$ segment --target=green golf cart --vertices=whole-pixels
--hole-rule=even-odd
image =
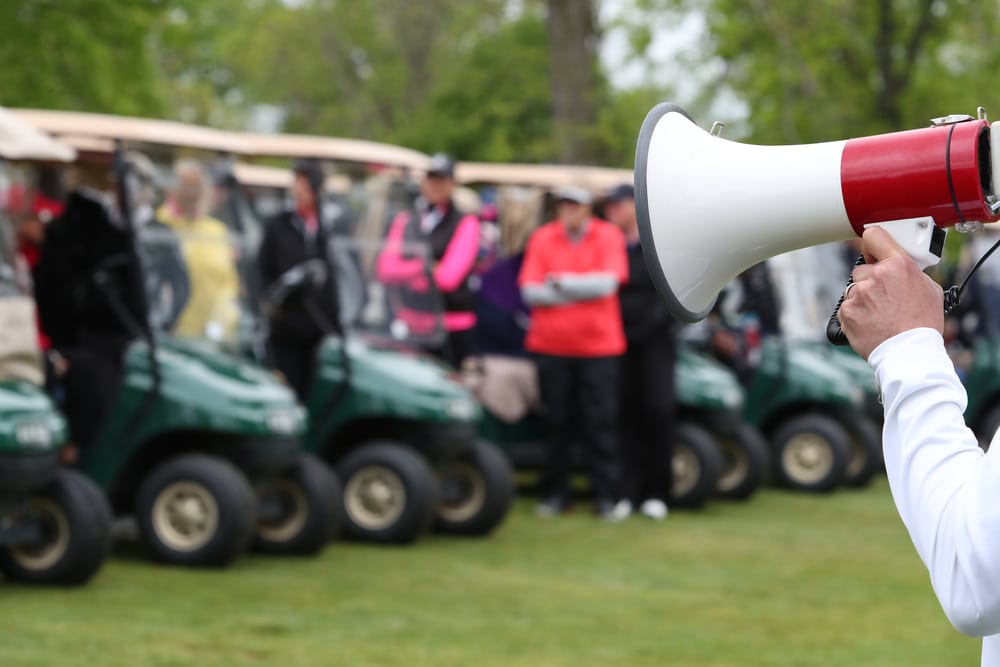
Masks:
[[[511,464],[499,449],[475,437],[481,409],[456,372],[420,349],[439,344],[445,335],[440,309],[428,306],[440,300],[422,296],[418,305],[405,287],[380,281],[375,266],[383,244],[350,237],[336,237],[331,244],[341,293],[342,332],[330,332],[320,348],[317,375],[307,401],[310,418],[303,445],[334,466],[344,484],[344,529],[347,536],[371,542],[410,543],[429,528],[456,535],[487,535],[505,519],[514,496]],[[416,245],[405,249],[412,257],[429,257],[428,248]]]
[[[850,272],[855,254],[841,242],[799,249],[767,260],[781,306],[780,323],[782,336],[786,346],[796,348],[800,355],[815,355],[818,364],[825,364],[841,372],[851,389],[852,395],[861,395],[859,410],[850,411],[846,416],[841,410],[831,413],[847,433],[850,454],[843,481],[844,486],[865,487],[882,468],[881,436],[882,408],[873,370],[848,346],[832,346],[825,338],[826,324],[842,292],[845,278]]]
[[[299,448],[306,422],[305,413],[290,391],[267,370],[222,350],[210,340],[213,327],[208,325],[204,338],[176,337],[154,329],[155,296],[163,291],[155,281],[164,274],[154,268],[150,260],[170,253],[159,249],[165,238],[137,219],[128,199],[141,188],[131,180],[136,176],[134,160],[120,150],[114,152],[118,207],[125,232],[132,240],[123,249],[85,268],[70,293],[113,314],[131,342],[125,349],[119,381],[109,410],[90,443],[80,447],[78,466],[105,491],[116,514],[134,516],[142,543],[154,559],[178,565],[225,566],[250,547],[262,552],[284,554],[315,554],[324,548],[337,531],[339,484],[326,466]],[[76,164],[77,169],[109,169],[99,156],[94,164]],[[128,294],[144,294],[137,309],[126,304]],[[84,190],[74,196],[88,197]]]
[[[396,213],[413,205],[414,192],[409,180],[427,165],[427,155],[391,145],[326,137],[240,134],[245,161],[261,158],[310,158],[325,163],[329,175],[325,191],[320,195],[320,217],[333,233],[328,254],[335,269],[341,304],[341,321],[321,323],[328,332],[319,352],[317,375],[306,401],[310,419],[303,445],[335,468],[344,486],[344,533],[354,539],[383,543],[411,543],[430,528],[449,534],[480,536],[492,533],[506,517],[514,496],[511,465],[500,450],[475,438],[480,408],[455,372],[419,349],[443,337],[440,313],[428,312],[430,325],[418,332],[397,317],[398,304],[406,297],[404,288],[384,283],[375,267],[389,223]],[[273,181],[251,182],[252,171],[243,166],[235,170],[244,180],[232,179],[229,210],[239,210],[240,229],[247,234],[261,225],[252,213],[261,206],[232,204],[233,195],[243,196],[249,187],[266,187]],[[308,271],[291,271],[277,291],[286,295],[310,289]],[[430,258],[425,247],[406,248],[415,257]]]
[[[15,250],[15,224],[28,215],[28,198],[34,186],[29,182],[33,169],[24,160],[64,161],[72,158],[72,151],[15,122],[0,108],[0,571],[8,581],[37,584],[76,585],[88,581],[100,568],[111,549],[112,516],[105,496],[84,474],[60,466],[60,452],[66,440],[66,424],[43,389],[44,377],[34,305],[30,297],[30,276]]]

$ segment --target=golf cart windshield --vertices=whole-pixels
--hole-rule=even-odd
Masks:
[[[345,330],[359,333],[369,340],[429,347],[441,346],[446,338],[443,317],[443,300],[433,281],[431,255],[428,245],[419,242],[388,243],[382,240],[337,236],[331,240],[331,256],[336,268],[341,304],[341,314]]]
[[[168,224],[148,215],[146,220],[136,220],[139,253],[142,261],[150,324],[153,330],[182,338],[211,341],[233,351],[239,351],[246,341],[253,340],[254,317],[250,305],[250,286],[241,272],[246,263],[242,261],[246,253],[238,238],[229,233],[224,223],[208,217],[189,222],[172,221]]]
[[[144,269],[151,324],[154,330],[181,338],[211,341],[233,352],[260,354],[266,335],[263,301],[271,294],[284,290],[279,299],[292,298],[295,291],[312,288],[308,281],[318,278],[310,272],[316,263],[308,263],[281,279],[288,283],[262,291],[257,283],[254,253],[240,237],[228,232],[222,222],[189,229],[152,220],[138,226],[139,247]],[[420,243],[406,243],[387,246],[385,242],[333,235],[327,248],[339,290],[341,322],[344,331],[364,336],[370,340],[422,346],[439,346],[445,339],[442,300],[431,279],[428,246]],[[325,323],[332,335],[336,323]]]
[[[27,215],[26,195],[27,174],[0,160],[0,381],[17,379],[41,385],[43,378],[34,303],[31,295],[30,272],[18,255],[16,245],[16,223]]]

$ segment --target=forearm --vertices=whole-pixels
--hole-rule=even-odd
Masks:
[[[525,303],[532,307],[539,306],[554,306],[572,302],[566,295],[558,291],[552,284],[545,283],[543,284],[526,284],[521,287],[521,296]]]
[[[945,351],[940,334],[932,329],[916,329],[894,337],[874,350],[870,358],[882,388],[885,411],[884,445],[886,470],[895,503],[919,554],[929,571],[932,585],[945,613],[955,627],[964,633],[981,636],[1000,633],[1000,508],[996,496],[1000,483],[1000,451],[994,450],[984,457],[974,434],[964,425],[966,394]]]
[[[407,222],[405,214],[399,214],[394,221],[387,236],[385,245],[377,260],[376,269],[376,275],[380,281],[391,284],[403,283],[422,273],[426,267],[425,261],[419,258],[407,258],[403,256],[403,247],[405,227]]]
[[[443,292],[450,292],[458,288],[466,279],[472,269],[478,254],[479,244],[479,224],[477,219],[472,216],[466,216],[460,223],[445,253],[440,262],[435,268],[433,273],[436,286]]]
[[[559,273],[554,278],[558,290],[562,293],[571,301],[587,300],[600,298],[613,293],[618,290],[618,281],[615,275],[609,272],[589,272],[587,273]]]

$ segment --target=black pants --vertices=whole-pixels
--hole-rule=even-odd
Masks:
[[[669,500],[672,478],[671,463],[673,448],[675,413],[674,380],[676,357],[676,344],[670,336],[652,336],[644,341],[632,342],[623,358],[621,380],[621,428],[620,433],[623,458],[623,480],[626,496],[636,505],[647,499]]]
[[[620,459],[618,448],[618,396],[620,356],[588,358],[565,357],[539,354],[534,357],[538,369],[540,390],[547,430],[547,445],[541,490],[545,496],[567,502],[571,499],[570,476],[574,441],[579,438],[585,448],[585,460],[591,488],[598,501],[616,501],[622,498]]]
[[[119,391],[123,374],[124,356],[127,342],[116,339],[106,341],[87,336],[86,342],[80,345],[59,350],[69,363],[66,375],[56,381],[60,384],[64,402],[63,407],[72,441],[81,448],[88,448],[94,443],[110,412]]]
[[[308,394],[314,380],[318,363],[317,354],[322,338],[309,341],[300,341],[289,339],[272,337],[269,343],[269,353],[271,357],[271,365],[284,375],[289,385],[294,391],[300,402],[307,403]]]

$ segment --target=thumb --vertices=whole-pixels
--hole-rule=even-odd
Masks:
[[[862,237],[862,250],[866,263],[873,264],[897,255],[909,256],[906,252],[886,230],[880,227],[872,227],[865,230]]]

